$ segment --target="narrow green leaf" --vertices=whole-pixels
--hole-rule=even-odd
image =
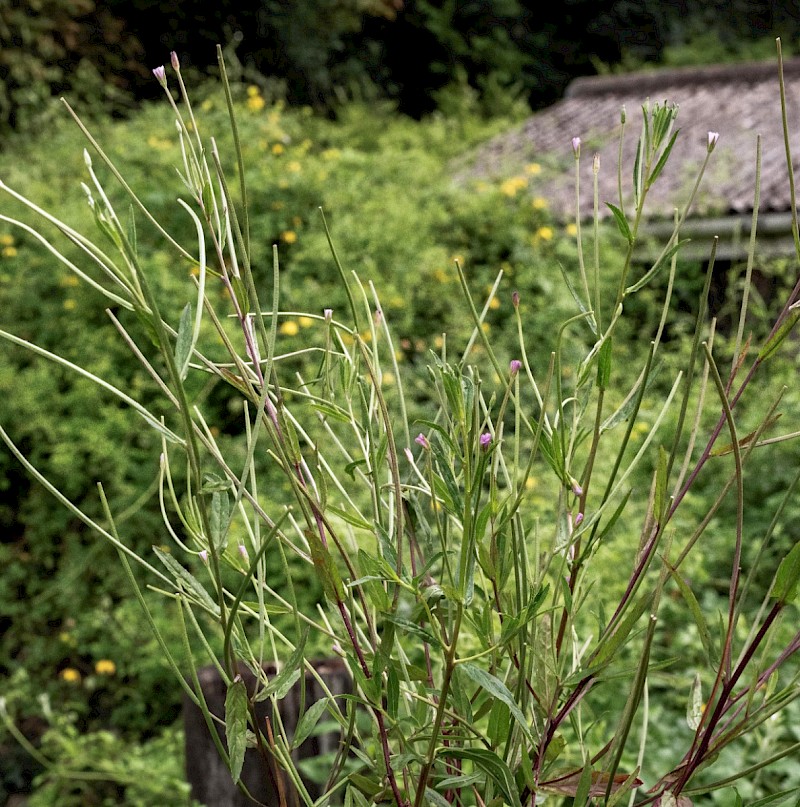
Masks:
[[[636,283],[626,288],[625,293],[626,295],[637,292],[654,278],[668,263],[681,247],[690,242],[691,239],[684,239],[672,245],[672,246],[667,250],[650,270]]]
[[[668,144],[665,148],[662,154],[651,173],[648,179],[648,185],[652,186],[662,171],[667,161],[672,150],[680,130],[676,130],[672,135]]]
[[[302,636],[300,641],[288,660],[282,666],[281,671],[274,676],[266,687],[259,691],[255,698],[257,702],[262,701],[274,694],[279,700],[283,698],[294,683],[298,680],[300,672],[303,668],[304,649],[308,636],[308,629]]]
[[[387,713],[392,720],[397,720],[399,705],[399,677],[396,669],[393,665],[389,665],[387,672],[387,690],[386,695],[387,709]]]
[[[440,754],[448,758],[470,760],[493,780],[505,799],[508,805],[520,805],[520,797],[515,779],[507,763],[496,754],[486,749],[463,748],[443,747]]]
[[[154,546],[153,550],[158,558],[164,565],[175,577],[178,584],[183,583],[188,591],[194,594],[202,605],[213,615],[219,615],[219,607],[199,581],[171,555]]]
[[[686,716],[687,724],[692,731],[696,731],[699,726],[702,719],[703,711],[702,690],[700,674],[696,673],[694,678],[689,697]]]
[[[650,592],[644,594],[629,607],[626,615],[617,625],[616,629],[611,636],[601,643],[595,652],[590,664],[591,669],[595,670],[611,662],[644,612],[650,607],[654,595]]]
[[[470,662],[459,665],[461,672],[486,691],[489,695],[505,704],[529,741],[534,742],[528,722],[516,702],[513,695],[503,682],[496,677]]]
[[[759,361],[764,361],[773,355],[792,330],[800,317],[800,309],[795,309],[790,311],[778,329],[768,340],[762,348],[758,355]]]
[[[780,563],[771,595],[783,605],[793,601],[796,597],[800,580],[800,542],[798,542]]]
[[[606,202],[607,207],[611,210],[621,234],[630,245],[633,241],[633,236],[626,218],[622,210],[618,207],[608,202]]]
[[[667,486],[668,456],[666,451],[663,446],[659,446],[659,452],[656,473],[656,480],[654,496],[654,515],[657,523],[660,524],[666,508],[667,500]]]
[[[185,379],[188,371],[189,361],[192,345],[192,307],[191,303],[187,303],[182,312],[178,329],[174,356],[176,364],[180,372],[181,381]]]
[[[329,698],[322,698],[316,702],[306,710],[298,722],[295,731],[292,743],[292,748],[296,749],[309,737],[329,704]]]
[[[603,343],[598,354],[597,386],[599,390],[603,390],[607,389],[611,374],[612,360],[612,340],[609,335]]]
[[[246,750],[246,741],[248,702],[247,691],[244,683],[238,675],[228,688],[225,703],[225,720],[226,734],[229,757],[230,770],[234,783],[238,783],[240,778]]]
[[[697,626],[700,639],[706,654],[707,661],[712,666],[716,666],[717,661],[712,639],[705,617],[699,604],[693,592],[678,571],[668,566],[668,569],[687,605],[688,606]]]
[[[325,593],[333,602],[341,602],[344,598],[344,587],[334,560],[328,548],[324,546],[319,534],[314,529],[304,531],[310,547],[313,562]]]

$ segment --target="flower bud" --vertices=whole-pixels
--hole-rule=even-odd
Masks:
[[[241,544],[238,547],[238,552],[245,562],[249,563],[249,557],[247,549],[245,545]]]
[[[421,433],[413,440],[424,449],[429,451],[430,447],[429,442],[427,438],[424,434]]]
[[[172,67],[176,72],[180,72],[180,64],[179,59],[175,51],[171,51],[170,56],[171,63]]]
[[[165,67],[162,65],[158,67],[153,69],[152,72],[154,76],[160,85],[165,89],[167,88],[167,82],[166,78]]]
[[[718,141],[719,137],[719,132],[708,131],[708,153],[711,153],[714,149]]]
[[[206,564],[208,563],[208,551],[206,550],[202,550],[199,552],[199,556],[203,563]]]
[[[518,309],[520,301],[520,297],[519,292],[515,290],[512,294],[512,303],[515,309]]]
[[[522,361],[515,359],[510,361],[509,368],[510,376],[514,377],[517,375],[522,366]]]
[[[574,155],[577,159],[580,156],[581,138],[576,136],[577,137],[573,137],[571,142]]]
[[[331,322],[333,314],[333,309],[329,308],[325,308],[323,314],[324,312],[324,317],[327,322]]]
[[[575,516],[574,523],[574,527],[578,527],[582,522],[584,519],[584,513],[580,512]]]
[[[492,436],[488,431],[480,435],[479,441],[481,449],[487,451],[492,441]]]

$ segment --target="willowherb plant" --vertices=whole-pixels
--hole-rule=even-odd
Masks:
[[[561,327],[544,377],[532,373],[520,295],[512,295],[520,356],[504,366],[481,325],[500,278],[481,312],[475,305],[462,266],[455,266],[475,332],[461,351],[449,344],[429,359],[430,412],[411,421],[390,329],[374,286],[345,271],[331,242],[331,252],[350,306],[347,311],[310,312],[320,336],[312,377],[284,378],[278,330],[281,315],[279,261],[275,251],[271,289],[260,288],[254,277],[245,173],[229,84],[219,60],[235,143],[239,188],[235,195],[214,140],[204,143],[174,56],[184,111],[174,101],[163,66],[154,72],[175,112],[183,158],[180,174],[187,198],[178,201],[196,226],[197,243],[181,245],[160,225],[77,117],[96,156],[133,202],[130,223],[117,216],[87,151],[87,197],[106,247],[84,236],[3,183],[0,188],[60,230],[85,255],[85,268],[61,260],[114,305],[145,323],[151,342],[137,345],[121,317],[109,312],[115,327],[163,393],[170,414],[163,418],[105,381],[9,332],[1,337],[89,377],[131,407],[161,437],[160,488],[164,525],[175,549],[138,557],[119,535],[100,484],[107,524],[94,522],[50,484],[0,428],[0,436],[29,471],[81,520],[116,547],[139,600],[150,615],[129,563],[141,564],[179,612],[186,634],[199,636],[227,684],[224,744],[194,672],[194,657],[186,670],[162,638],[163,659],[204,714],[220,753],[239,782],[246,747],[255,747],[274,776],[283,776],[278,798],[283,804],[521,805],[541,803],[691,805],[699,794],[722,788],[799,749],[792,744],[734,776],[714,780],[712,764],[721,752],[800,696],[797,675],[786,668],[800,646],[800,635],[778,631],[779,617],[795,600],[800,579],[800,543],[773,570],[771,586],[756,593],[753,566],[742,579],[743,512],[747,465],[775,420],[780,400],[771,403],[754,432],[740,436],[736,408],[798,319],[799,282],[754,358],[742,340],[745,300],[730,373],[720,372],[705,308],[714,261],[713,248],[690,352],[637,447],[633,435],[654,392],[653,368],[669,313],[681,228],[719,136],[709,132],[707,153],[693,190],[660,257],[638,278],[633,260],[647,195],[667,163],[676,138],[674,106],[645,105],[633,177],[633,209],[625,211],[621,165],[619,200],[609,206],[625,244],[614,294],[604,299],[599,260],[587,271],[577,216],[579,279],[565,278],[579,312]],[[656,631],[666,591],[685,604],[686,623],[696,629],[709,663],[688,694],[690,735],[682,757],[661,769],[650,739],[650,676],[676,660],[662,659]],[[730,544],[729,605],[717,633],[681,568],[727,496],[736,501],[736,528]],[[661,272],[670,276],[661,319],[631,390],[614,390],[615,337],[628,300]],[[167,322],[136,244],[134,219],[144,217],[195,271],[195,296],[176,323]],[[340,654],[353,681],[353,696],[306,703],[293,733],[283,726],[277,708],[266,725],[254,717],[257,701],[278,702],[304,673],[316,675],[310,648]],[[240,395],[246,435],[243,463],[225,455],[186,381],[202,374]],[[341,727],[340,751],[330,766],[322,798],[312,799],[291,755],[326,715]],[[640,513],[640,533],[614,603],[595,592],[598,550]],[[671,526],[679,506],[713,458],[728,453],[734,462],[692,533],[678,537]],[[551,522],[542,524],[527,501],[528,479],[546,476],[555,480]],[[581,328],[592,344],[575,366],[565,367],[568,332]],[[298,588],[319,580],[325,597],[315,612],[298,611]],[[643,501],[631,485],[647,459],[655,471]],[[262,472],[283,478],[291,494],[286,500],[258,482]],[[243,665],[256,677],[255,691],[247,690],[239,672]],[[720,413],[704,434],[701,413],[711,407]],[[225,305],[215,305],[212,284],[228,292]],[[391,369],[397,385],[388,395],[381,379]],[[576,137],[572,147],[579,167],[582,145]]]

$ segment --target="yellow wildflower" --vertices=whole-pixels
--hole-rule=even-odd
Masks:
[[[297,173],[302,170],[302,166],[299,161],[293,160],[288,163],[286,167],[289,172]]]
[[[303,221],[302,217],[298,216],[294,216],[292,219],[292,223],[294,227],[300,227],[303,222]]]
[[[71,298],[66,298],[63,303],[63,308],[68,311],[74,310],[76,308],[77,304],[75,300]]]
[[[2,255],[7,258],[11,258],[15,257],[18,253],[16,247],[8,245],[10,246],[5,246],[2,250]]]
[[[534,236],[534,241],[548,241],[553,239],[554,233],[553,228],[549,226],[543,226],[538,228]]]
[[[81,674],[77,669],[70,667],[62,669],[58,676],[67,683],[79,683],[81,680]]]
[[[0,246],[10,246],[14,244],[15,240],[13,236],[9,233],[0,234]]]
[[[532,201],[532,207],[536,210],[544,210],[548,208],[548,204],[547,200],[541,197],[535,197]]]
[[[285,150],[283,145],[279,143],[275,143],[272,147],[272,153],[275,155],[281,155]]]
[[[78,277],[73,274],[69,274],[62,277],[60,281],[60,285],[64,287],[74,287],[78,286],[80,282]]]
[[[484,321],[481,325],[481,328],[485,334],[489,332],[491,327],[489,323],[485,322]]]
[[[298,321],[299,325],[304,328],[310,327],[314,323],[314,319],[312,317],[304,316],[299,316]]]
[[[285,189],[289,187],[289,182],[285,178],[281,178],[278,182],[278,187],[282,189]]]
[[[535,163],[529,163],[525,168],[525,172],[533,176],[540,174],[542,169],[540,164],[533,162]]]
[[[248,97],[246,104],[248,109],[253,112],[257,112],[261,110],[265,105],[265,101],[263,97],[259,95]]]
[[[444,341],[443,336],[439,335],[433,338],[434,345],[437,349],[441,349],[444,345]]]
[[[393,373],[387,371],[382,374],[381,380],[383,385],[390,386],[394,385],[396,381],[395,377]]]
[[[335,148],[330,148],[323,151],[321,155],[323,159],[329,161],[338,159],[341,155],[340,149]]]
[[[292,230],[286,230],[281,235],[281,240],[288,244],[292,244],[296,242],[298,238],[297,234]]]
[[[214,105],[213,100],[207,97],[200,105],[200,109],[204,112],[208,112],[213,109]]]
[[[284,202],[276,200],[271,203],[271,209],[275,211],[277,211],[281,210],[284,206]]]
[[[293,320],[287,320],[280,325],[279,329],[279,333],[283,335],[290,336],[294,336],[299,332],[299,328],[298,323]]]
[[[247,94],[249,98],[255,97],[260,95],[260,88],[255,85],[251,85],[247,87]]]
[[[112,660],[106,659],[99,659],[95,665],[95,672],[99,675],[114,675],[116,671],[116,665]]]
[[[526,187],[528,182],[525,177],[518,176],[507,179],[500,184],[500,191],[505,195],[511,197],[516,196],[518,192]]]
[[[493,310],[500,308],[501,304],[499,299],[495,296],[491,300],[489,304],[489,308]]]
[[[573,221],[566,226],[565,230],[567,235],[572,236],[577,235],[577,226]]]

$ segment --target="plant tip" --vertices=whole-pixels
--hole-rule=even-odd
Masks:
[[[512,303],[515,309],[518,309],[520,301],[520,296],[518,291],[514,291],[512,294]]]
[[[484,432],[479,438],[480,448],[487,451],[492,441],[492,435],[488,432]]]
[[[509,367],[509,371],[511,376],[513,377],[517,375],[522,366],[522,361],[515,359],[510,361]]]
[[[199,556],[203,563],[206,564],[208,563],[208,551],[206,550],[202,550],[199,552]]]
[[[180,62],[176,52],[171,50],[170,57],[172,67],[176,72],[180,72]]]
[[[581,138],[576,136],[577,137],[573,137],[571,143],[573,152],[576,158],[580,157]]]
[[[153,68],[152,72],[154,76],[160,85],[165,89],[167,88],[167,84],[165,68],[163,65]]]
[[[715,147],[718,141],[719,137],[719,132],[708,131],[708,152],[711,153]]]
[[[430,446],[429,442],[426,436],[422,433],[421,433],[413,440],[424,449],[429,450]]]

